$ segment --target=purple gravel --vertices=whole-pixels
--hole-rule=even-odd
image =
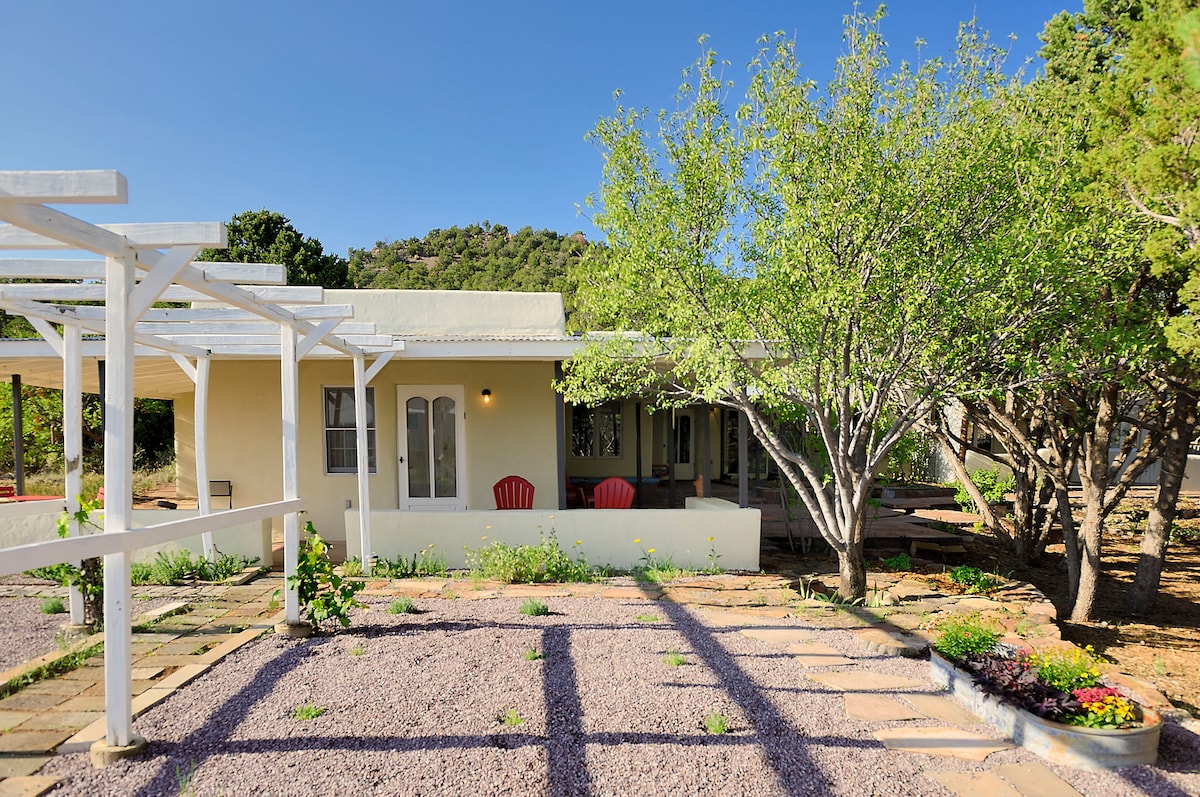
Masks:
[[[984,764],[886,751],[871,735],[875,729],[906,724],[848,720],[839,694],[805,678],[805,670],[777,646],[699,621],[700,613],[678,605],[591,599],[548,599],[553,615],[531,618],[518,613],[520,599],[419,601],[422,615],[389,615],[383,601],[357,616],[353,627],[332,636],[297,641],[270,635],[240,650],[134,722],[136,732],[151,740],[146,754],[96,771],[83,753],[55,758],[41,772],[65,779],[54,795],[350,795],[792,795],[947,795],[924,771],[980,771],[996,765],[1038,760],[1021,749],[994,754]],[[1200,759],[1196,736],[1168,727],[1160,766],[1097,775],[1051,767],[1084,795],[1200,794],[1200,774],[1179,772]],[[927,679],[927,662],[867,655],[848,631],[822,630],[819,638],[877,672]],[[703,718],[715,710],[730,718],[730,732],[716,737],[704,732]],[[307,703],[328,709],[314,720],[292,719],[292,710]],[[689,664],[673,668],[662,660],[668,650],[682,653]],[[500,719],[514,709],[524,723],[508,727]],[[651,612],[664,619],[656,623],[637,622],[635,616]],[[785,620],[779,626],[809,628],[803,620]],[[545,654],[544,660],[526,660],[530,648]]]

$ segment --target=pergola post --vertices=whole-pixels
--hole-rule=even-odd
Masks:
[[[210,361],[208,357],[198,357],[196,364],[194,414],[194,428],[196,456],[196,471],[198,506],[198,513],[203,516],[211,513],[211,499],[207,460],[207,438]],[[204,532],[202,536],[202,544],[205,558],[210,561],[216,561],[216,555],[212,532]]]
[[[134,286],[133,254],[131,250],[127,255],[106,258],[105,298],[107,310],[105,338],[105,357],[107,376],[104,399],[105,417],[104,439],[105,491],[104,533],[118,533],[131,529],[131,509],[134,355],[133,327],[136,319],[131,316],[129,298]],[[127,748],[135,745],[132,729],[131,691],[132,663],[129,605],[131,599],[130,552],[125,551],[104,556],[104,592],[106,740],[109,748]]]
[[[80,525],[74,515],[79,511],[82,486],[82,334],[80,328],[73,324],[63,324],[63,421],[65,473],[65,495],[67,510],[69,535],[73,537],[80,535]],[[70,624],[79,626],[85,623],[83,595],[79,586],[74,584],[69,587]],[[74,562],[75,567],[81,567],[81,562]]]
[[[738,500],[740,508],[745,508],[749,506],[748,487],[748,420],[744,411],[738,411],[738,418],[737,443],[738,449]]]
[[[11,378],[11,391],[13,419],[13,443],[15,488],[17,495],[23,495],[25,491],[23,456],[23,394],[20,374],[13,374]]]
[[[700,406],[701,418],[700,429],[701,469],[700,475],[703,493],[704,497],[713,497],[711,482],[711,431],[710,426],[711,418],[710,405],[704,404]]]
[[[362,354],[355,354],[353,359],[357,467],[357,477],[360,539],[364,572],[370,576],[372,549],[370,524],[369,457],[368,424],[366,390],[365,359]]]
[[[297,336],[295,328],[289,325],[280,325],[280,340],[283,489],[284,501],[298,498],[298,377]],[[298,514],[293,512],[284,515],[284,570],[286,582],[285,595],[285,622],[290,627],[300,626],[298,589],[291,580],[297,574],[299,541]]]

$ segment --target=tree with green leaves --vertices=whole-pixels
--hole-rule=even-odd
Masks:
[[[1036,267],[1037,232],[1019,172],[1038,142],[1022,138],[1005,105],[1011,88],[1001,69],[1003,55],[976,29],[964,25],[953,60],[893,65],[888,57],[878,14],[848,17],[843,54],[824,92],[801,76],[793,41],[776,34],[753,63],[746,100],[734,106],[722,64],[709,50],[686,73],[676,110],[655,115],[622,106],[591,133],[606,161],[593,222],[608,235],[607,259],[579,269],[578,301],[589,327],[641,330],[640,340],[624,336],[599,339],[568,364],[562,386],[570,400],[584,403],[627,394],[654,396],[660,405],[714,402],[740,410],[840,560],[839,594],[850,599],[865,595],[864,532],[870,492],[892,446],[952,392],[968,390],[963,376],[980,373],[979,363],[1003,360],[1018,331],[1054,303],[1054,283]],[[780,424],[800,423],[819,444],[813,454],[788,444]]]
[[[271,263],[285,266],[289,285],[318,285],[328,288],[348,288],[347,261],[338,255],[326,253],[318,239],[305,236],[297,230],[289,219],[280,213],[264,209],[235,214],[227,224],[228,246],[224,249],[204,249],[196,260],[215,262]]]

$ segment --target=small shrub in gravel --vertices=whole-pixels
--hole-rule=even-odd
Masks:
[[[324,707],[309,703],[307,703],[296,707],[292,710],[291,715],[293,719],[302,720],[310,720],[321,716],[328,710]]]
[[[65,613],[66,609],[61,598],[57,597],[47,597],[42,600],[39,606],[39,611],[43,614],[51,615]]]
[[[718,711],[714,711],[707,715],[704,720],[704,726],[708,733],[714,735],[721,735],[726,733],[729,729],[729,723],[728,718]]]
[[[550,613],[548,606],[542,601],[535,598],[528,598],[522,604],[520,608],[521,613],[528,616],[544,616]]]
[[[640,614],[635,616],[635,618],[638,622],[651,623],[659,622],[662,619],[658,616],[653,614]]]
[[[515,708],[510,710],[501,718],[501,722],[507,726],[512,727],[518,726],[524,723],[524,721]]]
[[[529,661],[544,659],[546,655],[533,648],[525,650],[524,658]]]
[[[664,657],[664,661],[668,666],[678,667],[687,664],[685,657],[677,651],[668,651]]]
[[[405,597],[393,600],[390,604],[387,611],[391,614],[417,614],[418,610],[411,598]]]

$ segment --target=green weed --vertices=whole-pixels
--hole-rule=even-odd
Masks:
[[[664,657],[664,661],[668,666],[677,667],[687,664],[685,657],[677,651],[668,651]]]
[[[727,733],[729,729],[729,721],[727,717],[718,711],[713,711],[704,718],[704,726],[708,733],[714,735],[721,735]]]
[[[411,598],[405,596],[392,600],[387,610],[391,614],[415,614],[420,612]]]
[[[39,611],[43,614],[51,615],[65,613],[67,610],[61,597],[47,597],[40,602]]]
[[[299,720],[310,720],[321,716],[328,711],[326,707],[320,706],[310,703],[306,703],[294,708],[291,713],[291,718]]]
[[[521,613],[528,616],[544,616],[550,613],[548,606],[541,600],[534,598],[527,598],[522,604],[520,608]]]

